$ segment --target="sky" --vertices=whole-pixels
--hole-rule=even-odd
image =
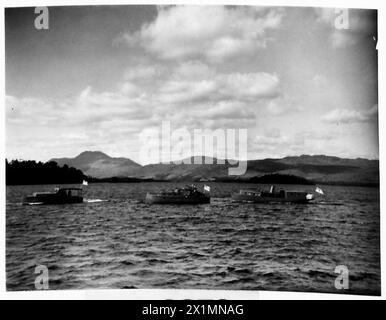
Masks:
[[[115,157],[127,157],[142,164],[158,162],[156,158],[142,159],[138,153],[143,143],[139,137],[145,130],[159,130],[163,121],[170,121],[172,130],[183,128],[193,133],[193,129],[248,129],[248,159],[274,158],[306,154],[323,154],[341,157],[379,159],[378,142],[377,24],[376,11],[349,9],[347,20],[342,20],[342,12],[333,9],[276,7],[226,6],[79,6],[73,7],[49,7],[49,29],[36,29],[34,8],[8,8],[5,13],[6,87],[6,158],[11,159],[29,159],[45,161],[55,157],[73,157],[85,150],[98,150]]]

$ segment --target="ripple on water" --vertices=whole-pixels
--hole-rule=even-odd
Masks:
[[[78,205],[50,206],[22,206],[17,204],[24,194],[42,190],[49,190],[52,186],[7,186],[6,224],[6,265],[8,290],[34,290],[35,265],[46,264],[50,273],[50,289],[94,288],[187,288],[312,291],[334,292],[335,265],[347,265],[350,271],[350,293],[380,294],[379,189],[369,188],[326,186],[329,197],[310,205],[237,204],[230,201],[229,195],[243,185],[239,184],[212,183],[213,197],[211,205],[189,206],[151,206],[143,203],[144,193],[170,187],[168,183],[135,183],[130,184],[89,184],[86,193],[86,202]]]

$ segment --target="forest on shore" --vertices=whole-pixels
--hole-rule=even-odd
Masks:
[[[81,183],[86,177],[81,170],[66,165],[60,166],[55,161],[44,162],[38,162],[31,160],[26,161],[18,160],[13,160],[9,162],[6,158],[6,185],[21,185],[44,184],[64,184]]]

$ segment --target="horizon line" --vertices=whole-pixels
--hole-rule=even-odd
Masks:
[[[18,160],[19,161],[31,161],[47,163],[48,162],[53,161],[53,159],[62,159],[64,158],[73,159],[84,153],[88,152],[93,153],[101,153],[113,159],[122,158],[127,159],[141,166],[151,165],[158,164],[173,164],[177,162],[181,162],[178,164],[190,164],[188,163],[184,163],[186,160],[198,157],[212,158],[214,160],[228,162],[234,162],[236,163],[248,161],[271,160],[278,160],[286,158],[292,158],[297,157],[299,158],[303,156],[318,157],[318,156],[343,159],[352,160],[360,160],[375,161],[379,161],[379,157],[377,158],[353,157],[343,157],[334,155],[320,154],[310,154],[292,155],[288,155],[281,157],[267,157],[263,158],[243,159],[237,159],[219,158],[214,156],[204,155],[193,155],[183,158],[167,161],[169,162],[157,162],[145,164],[141,164],[131,159],[124,156],[111,156],[104,152],[99,150],[86,150],[81,152],[75,156],[71,157],[53,157],[45,161],[32,159],[15,158],[11,158],[5,157],[5,160],[10,161]],[[204,161],[202,164],[206,164]]]

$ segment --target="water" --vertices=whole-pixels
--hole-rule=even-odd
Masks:
[[[46,265],[49,271],[49,289],[135,288],[230,289],[341,292],[335,288],[334,283],[337,276],[334,272],[336,266],[345,265],[349,270],[349,289],[343,293],[380,295],[380,225],[379,188],[322,186],[327,197],[319,197],[314,204],[237,204],[231,202],[230,194],[242,188],[254,186],[229,183],[210,183],[212,196],[211,204],[197,205],[148,205],[142,202],[146,192],[175,187],[174,183],[133,183],[129,184],[91,184],[85,188],[85,203],[70,205],[20,206],[21,197],[32,192],[52,190],[54,186],[7,186],[6,225],[6,266],[8,290],[35,290],[36,265]],[[310,186],[286,186],[290,189],[312,190]]]

